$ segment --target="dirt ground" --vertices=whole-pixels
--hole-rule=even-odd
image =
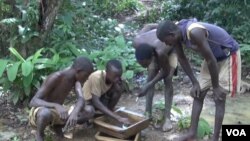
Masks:
[[[11,105],[2,97],[0,105],[0,109],[1,113],[0,118],[0,141],[5,140],[15,140],[29,141],[34,140],[34,134],[33,136],[34,131],[29,127],[28,122],[28,109],[18,108],[15,106]],[[117,106],[118,107],[126,107],[127,110],[133,111],[138,113],[143,114],[145,107],[145,97],[141,98],[136,102],[135,97],[131,94],[124,93],[122,96]],[[174,129],[169,132],[164,133],[159,130],[161,129],[156,129],[152,126],[149,126],[148,128],[142,131],[142,140],[148,141],[152,141],[153,139],[158,141],[165,140],[179,134],[175,125]],[[86,128],[79,126],[77,130],[75,130],[74,135],[74,140],[76,141],[80,140],[89,141],[95,141],[94,137],[96,133],[95,127],[91,128]],[[188,96],[188,92],[182,88],[183,91],[180,91],[176,88],[174,101],[182,106],[186,107],[187,105],[191,110],[191,105],[192,101],[191,97]],[[157,91],[154,98],[154,101],[158,101],[164,97],[161,91]],[[54,140],[52,131],[47,131],[47,136],[49,136],[46,140]],[[184,88],[189,89],[187,83]],[[185,85],[177,85],[174,87],[180,87]],[[182,94],[181,98],[177,98],[181,96]]]
[[[8,103],[6,99],[2,96],[0,100],[0,112],[1,110],[0,119],[0,141],[34,141],[34,130],[31,129],[28,124],[28,109],[20,107],[14,106]],[[178,108],[187,113],[185,114],[190,114],[192,105],[192,98],[188,95],[191,87],[191,83],[186,78],[182,78],[181,83],[179,79],[174,81],[174,102]],[[168,132],[163,132],[159,129],[155,128],[151,125],[147,128],[141,132],[142,137],[142,141],[174,141],[176,137],[183,134],[186,131],[179,131],[177,128],[177,122],[173,121],[174,128]],[[145,107],[145,97],[141,98],[136,102],[135,97],[131,94],[124,93],[122,96],[117,106],[118,107],[126,107],[127,110],[133,111],[138,113],[143,114]],[[96,132],[95,127],[91,127],[87,128],[82,126],[78,126],[78,128],[74,132],[74,141],[94,141]],[[204,104],[207,105],[204,107],[213,107],[214,105],[213,100],[211,94],[208,94],[205,100]],[[164,98],[163,91],[159,90],[155,93],[154,103]],[[47,131],[47,141],[55,140],[51,131]],[[248,94],[239,96],[242,97],[250,99],[250,95]],[[209,139],[209,137],[204,137],[206,138],[200,141],[205,141]]]
[[[29,109],[19,105],[15,106],[8,102],[6,94],[0,94],[0,141],[34,141],[34,130],[32,130],[28,124],[28,119]],[[250,106],[250,92],[242,95],[237,95],[236,98],[227,98],[225,117],[223,123],[230,124],[250,124],[250,113],[248,109]],[[188,77],[181,71],[179,71],[178,77],[174,78],[173,82],[174,90],[174,95],[173,102],[181,111],[187,115],[191,115],[192,103],[192,99],[189,93],[192,85]],[[142,137],[141,141],[175,141],[176,137],[182,135],[186,131],[179,131],[178,129],[177,122],[173,120],[173,129],[168,132],[163,132],[159,129],[155,128],[151,125],[140,133]],[[121,98],[117,106],[118,107],[124,107],[128,110],[138,113],[143,114],[145,109],[145,97],[140,98],[136,103],[136,97],[131,93],[124,93]],[[96,131],[95,127],[89,127],[79,126],[74,132],[74,141],[95,141],[95,137]],[[213,127],[214,109],[215,105],[213,101],[213,97],[210,91],[205,99],[202,113],[201,114],[209,123],[211,127]],[[156,90],[155,95],[153,100],[155,104],[156,102],[164,99],[164,92],[162,89],[162,83],[156,85]],[[54,133],[47,129],[46,134],[47,138],[46,141],[54,141],[55,139],[53,134]],[[205,141],[210,140],[208,136],[204,139],[199,141]],[[139,85],[136,81],[135,83],[135,88]],[[250,76],[250,74],[246,74],[245,76]],[[64,141],[72,141],[66,139]],[[140,80],[137,77],[136,80]],[[72,97],[68,98],[72,100]],[[199,74],[196,72],[197,76]],[[142,82],[138,82],[142,84]]]

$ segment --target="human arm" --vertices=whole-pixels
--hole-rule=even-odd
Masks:
[[[100,100],[99,97],[93,94],[92,95],[92,102],[95,107],[105,114],[119,121],[120,122],[127,124],[129,124],[129,122],[127,118],[123,118],[120,116],[114,113],[110,110],[104,105],[103,104]]]
[[[41,107],[52,108],[56,109],[59,113],[61,119],[67,119],[68,116],[67,111],[63,106],[57,103],[55,103],[44,100],[53,90],[57,85],[60,81],[60,75],[59,73],[55,73],[51,75],[50,75],[45,81],[41,87],[37,92],[33,98],[31,100],[29,106],[32,107]]]
[[[65,128],[75,126],[77,122],[78,113],[82,110],[80,109],[83,109],[85,105],[85,100],[84,102],[82,87],[80,82],[78,80],[75,84],[75,93],[77,97],[77,101],[73,110],[69,116],[69,117],[66,123]]]
[[[189,77],[193,85],[193,86],[190,93],[192,97],[199,97],[200,91],[200,86],[198,81],[195,77],[192,70],[190,65],[184,53],[181,43],[179,43],[175,45],[176,52],[178,57],[178,60],[180,64],[185,72]]]
[[[200,28],[194,28],[190,33],[190,37],[193,44],[197,45],[198,49],[200,53],[204,58],[207,64],[208,68],[211,78],[212,85],[215,96],[220,99],[223,99],[224,95],[225,95],[219,84],[219,71],[217,63],[217,61],[211,50],[208,42],[207,39],[205,30]]]
[[[146,83],[143,88],[139,90],[138,95],[140,97],[145,95],[149,89],[153,87],[156,83],[166,77],[168,77],[172,75],[173,75],[174,71],[174,68],[171,68],[169,62],[167,53],[162,51],[159,51],[157,56],[158,57],[157,60],[153,60],[156,64],[156,61],[160,69],[155,76]]]

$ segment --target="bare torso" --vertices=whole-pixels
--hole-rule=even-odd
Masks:
[[[47,77],[56,77],[57,80],[58,78],[57,84],[54,84],[53,88],[45,94],[44,95],[44,100],[50,102],[61,104],[63,104],[64,101],[67,96],[73,87],[74,85],[73,79],[64,71],[62,71],[54,73]],[[46,81],[45,84],[46,86]]]
[[[149,45],[150,45],[155,48],[157,55],[161,54],[161,56],[169,57],[168,56],[169,53],[172,49],[172,47],[167,45],[159,40],[156,35],[156,29],[155,29],[148,31],[140,34],[135,37],[133,45],[134,47],[135,48],[141,44],[145,43]],[[160,58],[155,58],[158,59],[162,59]],[[164,54],[166,55],[163,55]]]

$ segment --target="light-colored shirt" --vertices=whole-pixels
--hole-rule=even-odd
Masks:
[[[88,77],[88,80],[84,83],[83,90],[83,96],[85,100],[90,100],[92,99],[92,95],[96,95],[96,96],[100,97],[104,94],[111,88],[112,84],[108,85],[105,82],[106,72],[103,70],[98,70],[94,72]]]

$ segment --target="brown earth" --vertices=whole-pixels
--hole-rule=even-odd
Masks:
[[[1,110],[0,119],[0,141],[14,140],[21,141],[30,141],[34,140],[34,130],[31,129],[28,124],[28,119],[27,119],[29,109],[15,106],[9,103],[4,96],[1,96],[0,103],[0,112]],[[184,78],[181,83],[178,79],[174,81],[174,102],[176,106],[186,113],[190,115],[192,103],[192,99],[189,95],[189,91],[191,86],[189,80]],[[151,140],[160,141],[169,141],[174,140],[173,138],[177,137],[186,131],[179,131],[177,126],[177,122],[173,121],[174,128],[169,132],[163,132],[159,129],[155,128],[151,125],[146,129],[141,132],[143,141],[153,141]],[[135,97],[131,94],[124,93],[117,106],[118,107],[124,107],[128,110],[143,114],[145,107],[145,98],[140,98],[136,103]],[[96,132],[95,128],[88,128],[81,126],[77,126],[79,127],[74,132],[74,141],[78,141],[82,140],[87,141],[95,141],[94,136]],[[212,95],[209,93],[205,100],[206,107],[213,107],[214,105]],[[164,98],[163,91],[158,90],[155,95],[154,99],[154,103]],[[47,137],[47,141],[54,140],[54,136],[52,132],[48,130],[46,133]],[[250,98],[250,94],[245,94],[238,97]],[[209,137],[204,137],[207,138],[200,141],[206,141]]]

